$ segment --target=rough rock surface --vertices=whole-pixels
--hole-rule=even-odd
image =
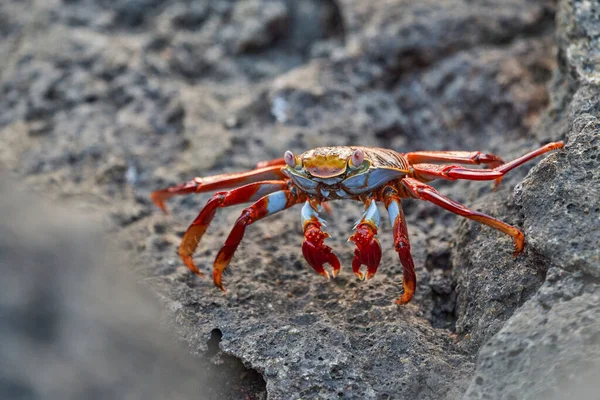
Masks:
[[[105,215],[110,235],[127,251],[130,268],[163,297],[175,331],[199,360],[236,357],[263,376],[269,398],[468,398],[509,396],[510,390],[523,390],[513,368],[538,363],[529,381],[544,374],[544,366],[562,376],[558,365],[578,354],[591,366],[597,354],[577,346],[594,346],[597,322],[598,236],[598,137],[597,8],[592,1],[564,1],[558,5],[544,0],[474,1],[334,0],[160,1],[31,0],[0,3],[1,48],[10,55],[0,60],[0,161],[26,184],[52,198]],[[303,262],[298,211],[291,210],[250,227],[225,278],[226,295],[188,272],[175,253],[180,237],[209,195],[172,199],[170,217],[159,214],[149,202],[149,191],[197,176],[251,168],[260,160],[280,157],[287,148],[299,153],[315,146],[355,144],[388,147],[401,151],[450,149],[483,150],[511,159],[548,141],[566,139],[566,150],[512,171],[494,192],[487,183],[439,182],[434,185],[448,196],[524,229],[528,243],[525,253],[513,259],[510,239],[472,221],[462,221],[429,203],[404,202],[418,278],[417,295],[407,307],[392,304],[400,290],[402,271],[393,248],[389,223],[384,221],[380,237],[385,254],[377,276],[369,282],[357,282],[349,267],[353,249],[345,241],[361,211],[357,204],[336,203],[329,221],[330,243],[346,267],[335,281],[325,282]],[[198,250],[196,263],[206,272],[241,208],[220,211]],[[259,376],[243,394],[252,398],[265,394]],[[574,382],[554,386],[533,385],[531,397]],[[561,290],[564,278],[582,282],[579,290]],[[550,358],[544,352],[554,349],[537,340],[552,340],[561,357]],[[578,340],[570,341],[566,326],[576,329]],[[590,317],[573,317],[570,306]],[[213,346],[221,335],[219,355]]]
[[[597,398],[600,366],[600,148],[600,74],[597,61],[600,56],[600,44],[598,34],[600,9],[597,3],[585,1],[560,2],[557,18],[558,65],[551,87],[553,95],[549,109],[536,131],[540,138],[564,136],[568,139],[564,153],[554,155],[555,163],[540,162],[516,189],[514,201],[520,211],[529,250],[539,257],[540,264],[549,267],[542,286],[480,350],[475,376],[465,396],[469,399],[492,398],[504,399],[527,398]]]

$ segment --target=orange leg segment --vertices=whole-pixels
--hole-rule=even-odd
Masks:
[[[282,166],[277,164],[255,169],[247,172],[224,174],[206,177],[198,177],[182,184],[156,191],[151,194],[152,201],[162,210],[167,213],[165,201],[173,196],[207,192],[211,191],[231,188],[242,185],[266,180],[279,179],[284,179],[285,177],[281,171]]]
[[[214,194],[208,201],[194,221],[188,228],[182,239],[179,249],[179,254],[186,266],[194,273],[202,277],[203,275],[194,264],[192,256],[209,225],[215,215],[218,208],[227,207],[248,202],[255,201],[268,194],[281,190],[285,190],[288,186],[285,181],[264,181],[250,184],[227,192],[219,192]]]
[[[413,197],[431,202],[449,211],[467,218],[489,226],[511,236],[514,240],[515,244],[514,256],[518,255],[524,248],[524,235],[520,230],[502,221],[482,213],[471,210],[459,203],[442,195],[430,186],[415,179],[411,178],[406,178],[402,180],[404,186]]]
[[[387,189],[383,199],[393,227],[394,241],[394,247],[398,254],[403,268],[403,286],[404,292],[400,298],[395,303],[401,305],[410,302],[416,289],[416,275],[414,269],[414,263],[410,251],[410,245],[407,226],[402,207],[399,195],[394,189]]]
[[[536,150],[522,156],[514,160],[491,169],[480,169],[466,168],[455,165],[443,166],[445,165],[426,164],[420,163],[412,165],[415,178],[428,181],[439,178],[451,180],[461,179],[474,180],[496,180],[501,179],[504,174],[513,169],[538,156],[550,151],[562,148],[564,145],[563,141],[562,142],[550,143]]]
[[[220,289],[225,291],[222,282],[222,274],[230,262],[244,235],[247,226],[263,218],[288,208],[304,200],[304,196],[295,194],[295,191],[287,190],[281,190],[263,197],[249,207],[243,210],[226,240],[216,257],[213,269],[213,280],[215,285]]]

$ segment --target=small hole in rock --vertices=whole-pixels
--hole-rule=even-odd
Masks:
[[[207,343],[208,349],[206,354],[208,357],[212,357],[218,353],[219,351],[219,343],[221,342],[222,338],[222,332],[218,329],[213,329],[211,332],[211,336],[208,342]]]
[[[223,334],[218,328],[211,331],[211,336],[207,343],[208,348],[201,362],[201,369],[205,372],[206,386],[206,400],[216,400],[236,398],[264,398],[266,395],[266,383],[261,374],[251,368],[246,368],[241,360],[233,356],[220,352],[219,344],[222,340]]]

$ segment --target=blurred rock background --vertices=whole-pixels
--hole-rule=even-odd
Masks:
[[[6,1],[0,5],[0,162],[11,179],[2,181],[0,398],[255,398],[442,399],[593,398],[600,361],[600,162],[599,154],[600,6],[596,1],[488,1],[240,0],[236,1],[74,0]],[[454,217],[430,204],[405,201],[419,285],[415,300],[405,308],[393,305],[403,279],[387,223],[380,234],[384,255],[378,275],[369,282],[357,282],[349,269],[353,249],[344,242],[361,210],[357,204],[335,203],[329,226],[332,246],[346,267],[336,281],[324,282],[303,263],[298,210],[291,210],[250,228],[224,281],[229,293],[223,295],[207,281],[190,275],[175,254],[181,236],[209,195],[173,199],[170,216],[161,215],[149,202],[150,191],[194,177],[251,168],[259,161],[324,145],[370,145],[405,151],[425,149],[483,150],[511,159],[552,140],[566,140],[565,150],[512,171],[495,192],[486,183],[440,182],[435,185],[448,196],[524,229],[527,240],[526,252],[513,259],[510,239],[486,227]],[[199,249],[196,262],[206,272],[241,208],[221,210]]]

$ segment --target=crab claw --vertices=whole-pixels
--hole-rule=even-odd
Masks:
[[[331,275],[324,269],[324,264],[327,263],[332,266],[332,276],[335,278],[338,274],[340,270],[340,263],[337,257],[332,251],[330,247],[324,244],[324,240],[330,236],[321,230],[320,224],[316,223],[309,223],[305,229],[305,239],[302,246],[302,251],[305,259],[318,274],[322,275],[329,280]]]
[[[360,223],[356,228],[356,232],[347,240],[355,242],[356,247],[352,264],[353,273],[361,280],[369,280],[374,276],[380,263],[382,253],[380,244],[378,240],[375,236],[377,233],[377,229],[368,223]],[[362,265],[367,265],[367,273],[365,274],[360,271]]]

